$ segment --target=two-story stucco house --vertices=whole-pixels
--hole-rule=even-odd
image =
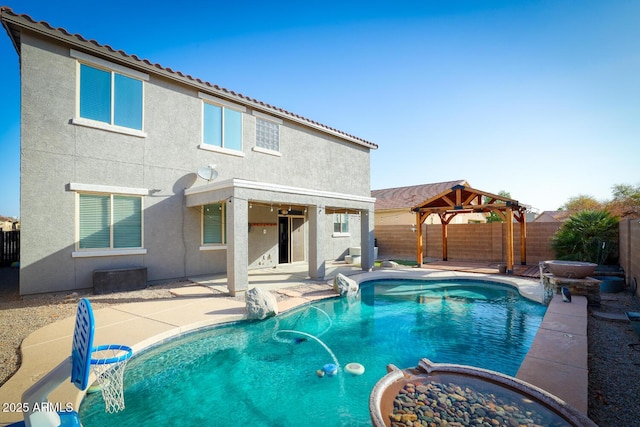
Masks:
[[[247,290],[249,270],[296,262],[307,263],[311,278],[324,278],[327,260],[341,259],[352,246],[361,246],[363,270],[373,266],[374,199],[370,196],[370,152],[377,145],[284,110],[112,48],[3,8],[0,19],[19,57],[21,80],[21,242],[20,291],[24,294],[91,288],[93,270],[146,267],[149,281],[163,280],[226,272],[231,295]],[[344,177],[350,177],[349,193],[344,193]]]

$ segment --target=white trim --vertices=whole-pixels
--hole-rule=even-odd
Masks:
[[[138,255],[147,255],[147,249],[143,248],[138,249],[114,249],[96,250],[76,251],[72,252],[72,258],[102,257],[115,256]]]
[[[332,237],[336,238],[337,237],[350,237],[351,235],[351,233],[347,232],[346,233],[340,232],[333,232],[332,235]]]
[[[208,144],[199,144],[198,148],[203,150],[221,153],[235,156],[240,157],[245,157],[245,153],[241,151],[228,149],[226,148],[216,146]]]
[[[228,101],[202,92],[198,92],[198,97],[201,99],[226,107],[242,112],[246,113],[247,109],[245,106]]]
[[[132,136],[142,138],[147,138],[147,133],[142,131],[131,128],[128,128],[107,123],[84,118],[80,117],[76,117],[71,120],[70,124],[81,126],[103,130]]]
[[[270,155],[278,157],[282,157],[282,153],[278,151],[271,150],[256,146],[254,146],[253,148],[252,146],[252,151]]]
[[[225,244],[221,245],[203,245],[199,247],[199,250],[202,251],[210,251],[225,250],[227,249],[227,245]]]
[[[342,193],[338,193],[326,191],[280,185],[276,184],[238,179],[233,178],[225,181],[214,182],[193,188],[185,189],[185,195],[190,195],[210,192],[210,191],[228,188],[240,188],[253,189],[283,193],[329,198],[369,203],[375,203],[375,198]]]
[[[70,48],[70,56],[84,62],[91,64],[96,65],[103,68],[107,68],[116,72],[133,77],[140,80],[149,81],[149,74],[144,73],[139,71],[110,62],[93,56]]]
[[[252,110],[252,115],[258,118],[268,121],[283,125],[283,120],[254,110],[253,112]]]
[[[145,196],[149,195],[149,189],[126,187],[101,185],[91,184],[73,183],[69,183],[68,187],[68,191],[101,193],[130,195]]]

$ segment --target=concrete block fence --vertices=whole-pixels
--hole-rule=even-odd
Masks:
[[[448,229],[448,259],[483,262],[503,262],[506,258],[506,225],[502,223],[483,223],[481,224],[449,224]],[[412,231],[412,227],[407,225],[378,225],[375,229],[375,235],[379,249],[379,258],[400,257],[410,260],[416,258],[417,232]],[[561,223],[527,223],[527,264],[536,264],[540,261],[555,258],[550,246],[550,240],[559,227]],[[442,258],[442,226],[438,224],[430,225],[423,224],[423,242],[426,258]],[[514,259],[516,263],[520,263],[520,229],[519,224],[514,224]]]

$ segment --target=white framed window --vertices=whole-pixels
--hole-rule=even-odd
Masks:
[[[225,203],[213,203],[215,204],[204,205],[202,208],[202,247],[210,246],[214,245],[218,246],[222,246],[226,244],[226,231],[225,208]]]
[[[202,93],[198,96],[203,99],[202,120],[202,143],[199,148],[231,154],[243,156],[243,113],[247,110],[243,106]]]
[[[334,225],[333,236],[340,236],[349,234],[349,227],[348,214],[334,213]]]
[[[92,250],[142,249],[143,245],[143,232],[142,197],[116,194],[86,193],[77,193],[78,218],[77,225],[77,251]]]
[[[125,133],[131,133],[136,136],[146,136],[143,132],[143,108],[144,88],[143,81],[148,79],[148,75],[91,56],[77,51],[71,50],[71,56],[78,59],[77,112],[72,123]]]

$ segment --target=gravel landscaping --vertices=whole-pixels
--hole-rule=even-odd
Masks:
[[[640,395],[640,338],[628,322],[609,320],[598,317],[599,312],[621,317],[628,311],[640,312],[639,302],[626,291],[617,293],[603,293],[600,307],[592,309],[588,320],[589,368],[589,417],[601,427],[640,427],[640,405],[638,400]]]

